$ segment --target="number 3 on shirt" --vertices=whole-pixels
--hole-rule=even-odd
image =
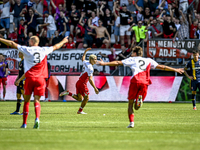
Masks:
[[[37,53],[37,52],[33,54],[34,58],[34,63],[40,63],[40,53]]]

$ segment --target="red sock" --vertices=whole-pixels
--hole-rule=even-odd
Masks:
[[[134,122],[134,114],[129,114],[129,120],[130,122]]]
[[[78,111],[81,112],[82,112],[83,108],[81,106]]]
[[[37,103],[34,103],[35,109],[36,118],[38,118],[38,120],[40,116],[41,106],[39,102],[35,102]]]
[[[27,120],[29,112],[29,106],[30,102],[24,102],[23,115],[23,124],[27,124]]]
[[[72,93],[70,91],[68,95],[71,96],[75,94]]]

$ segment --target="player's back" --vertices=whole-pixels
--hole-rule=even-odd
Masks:
[[[186,68],[190,68],[190,72],[189,75],[193,76],[194,80],[198,80],[196,81],[200,82],[200,60],[199,60],[195,62],[193,58],[192,60],[189,61],[186,67]]]
[[[137,56],[139,57],[130,57],[122,61],[124,65],[125,66],[129,66],[131,69],[133,73],[133,75],[131,81],[132,82],[136,83],[151,84],[150,77],[150,70],[151,68],[155,68],[158,64],[158,63],[154,61],[154,60],[150,58],[145,58],[141,57]]]
[[[28,77],[37,77],[46,78],[48,77],[47,66],[47,55],[53,51],[53,47],[43,47],[35,46],[29,47],[18,45],[18,50],[24,54],[24,66],[25,76]]]
[[[83,83],[87,83],[89,79],[89,77],[93,75],[94,70],[92,65],[93,64],[89,63],[89,61],[83,61],[83,71],[80,76],[79,81],[80,79]]]

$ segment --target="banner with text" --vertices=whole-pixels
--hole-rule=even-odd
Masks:
[[[149,40],[147,43],[147,57],[155,58],[159,57],[160,58],[190,58],[193,50],[200,50],[200,40],[190,40],[178,41],[173,41],[169,39],[163,40],[164,39],[160,40],[157,39],[153,40]]]
[[[58,74],[62,75],[67,74],[80,74],[80,73],[82,70],[82,61],[81,59],[84,52],[84,50],[82,49],[59,49],[61,50],[57,50],[52,53],[48,55],[48,62],[50,62],[51,66],[51,73],[54,74]],[[17,74],[18,70],[18,63],[21,59],[18,56],[18,50],[14,49],[0,49],[0,53],[1,53],[7,56],[7,59],[9,70],[11,73],[12,74]],[[89,56],[94,53],[99,61],[101,57],[105,62],[109,61],[109,59],[107,58],[102,58],[100,54],[98,53],[100,52],[103,54],[107,55],[111,54],[111,51],[108,49],[93,49],[89,51],[88,51],[86,55],[86,60],[89,60]],[[93,67],[99,71],[103,71],[105,73],[109,73],[109,66],[102,66],[94,65]],[[116,53],[119,53],[121,51],[116,51]]]
[[[99,91],[99,94],[97,95],[94,90],[92,86],[88,83],[89,95],[91,101],[128,101],[127,99],[129,86],[131,78],[131,76],[93,76],[93,80],[95,84]],[[147,96],[144,101],[157,101],[164,102],[175,101],[182,81],[182,77],[166,76],[154,76],[150,77],[153,83],[148,87],[148,91]],[[66,89],[73,93],[76,93],[76,83],[79,78],[79,76],[63,76],[59,75],[57,76],[51,76],[49,80],[49,84],[47,88],[48,90],[48,98],[51,100],[57,101],[61,101],[66,100],[75,101],[72,97],[68,96],[59,97],[59,93],[60,93]],[[8,83],[7,87],[6,100],[17,100],[16,95],[16,87],[14,84],[14,82],[17,76],[15,75],[12,75],[8,76]],[[44,100],[44,97],[42,95],[41,100]],[[33,100],[33,97],[30,98]]]

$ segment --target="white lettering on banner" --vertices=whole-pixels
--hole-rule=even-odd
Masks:
[[[154,41],[149,41],[149,47],[156,47],[156,42]]]
[[[176,49],[169,49],[171,50],[165,49],[160,49],[159,54],[159,56],[164,57],[176,57]]]

